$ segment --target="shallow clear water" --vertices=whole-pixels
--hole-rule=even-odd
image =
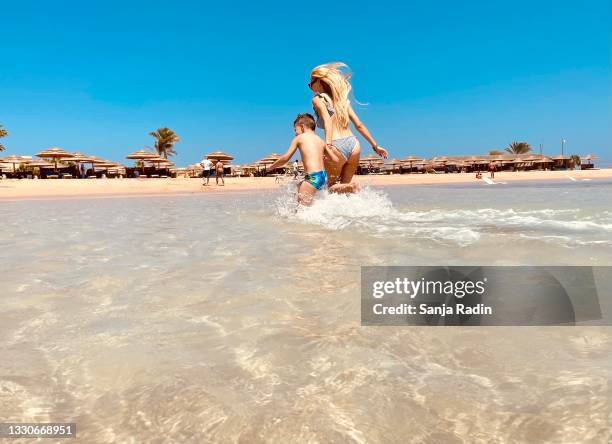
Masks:
[[[611,329],[602,327],[524,328],[474,328],[360,327],[359,266],[364,265],[479,264],[612,265],[612,182],[590,182],[480,186],[417,186],[367,190],[359,196],[324,196],[311,208],[296,213],[290,191],[249,194],[11,202],[1,203],[0,262],[2,266],[0,409],[4,422],[77,422],[80,442],[207,442],[579,442],[608,442]]]

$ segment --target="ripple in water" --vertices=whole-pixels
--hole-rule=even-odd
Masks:
[[[574,189],[568,200],[581,203],[579,208],[565,208],[538,187],[520,192],[406,187],[384,190],[367,189],[358,196],[323,196],[310,208],[297,210],[290,189],[281,195],[172,197],[8,203],[3,207],[4,228],[0,233],[0,260],[3,266],[3,303],[0,309],[0,410],[4,421],[76,421],[81,442],[412,442],[439,443],[518,442],[608,442],[611,335],[607,328],[360,328],[360,265],[463,264],[612,264],[609,242],[611,213],[594,193]]]

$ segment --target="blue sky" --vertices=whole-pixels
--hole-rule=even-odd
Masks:
[[[265,2],[137,1],[75,2],[1,1],[0,121],[11,133],[3,142],[9,154],[33,154],[52,145],[126,162],[125,154],[153,144],[149,132],[161,126],[169,126],[181,136],[176,159],[179,166],[198,161],[204,153],[219,149],[235,154],[239,163],[254,161],[270,153],[284,151],[292,137],[292,120],[298,112],[311,111],[311,94],[307,87],[311,67],[336,59],[348,63],[354,71],[353,84],[357,99],[370,105],[356,110],[382,146],[389,148],[392,157],[479,154],[506,147],[511,141],[526,141],[536,147],[543,142],[545,153],[558,154],[562,137],[567,140],[566,153],[597,153],[606,164],[612,160],[610,1],[606,0],[574,1],[487,1]]]

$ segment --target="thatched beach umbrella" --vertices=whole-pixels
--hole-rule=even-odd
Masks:
[[[54,147],[55,148],[50,148],[41,152],[37,154],[38,157],[45,158],[50,158],[54,160],[55,168],[57,170],[57,165],[58,159],[68,159],[74,157],[73,154],[66,151],[60,148]]]
[[[13,165],[13,173],[17,172],[16,171],[16,164],[22,164],[31,162],[33,160],[30,158],[26,158],[22,156],[11,155],[9,156],[2,161],[5,163],[9,163]]]
[[[571,158],[571,157],[563,155],[557,155],[550,158],[556,163],[556,164],[562,168],[567,168],[569,165]]]
[[[488,161],[481,156],[471,156],[466,159],[465,160],[466,163],[473,164],[477,164],[480,162],[487,162],[488,164]]]
[[[43,169],[50,169],[54,168],[54,164],[51,163],[43,160],[37,160],[39,161],[34,161],[27,163],[28,167]]]
[[[106,169],[111,168],[118,167],[122,166],[118,163],[113,161],[107,160],[99,160],[96,162],[96,166],[100,168],[104,168]]]
[[[126,171],[121,172],[120,170],[125,170],[125,167],[121,164],[117,162],[109,160],[106,160],[96,159],[96,167],[103,169],[104,169],[107,174],[109,169],[117,169],[117,173],[120,174],[124,174],[125,172]]]
[[[159,155],[155,153],[142,149],[130,154],[125,158],[132,159],[141,160],[160,157],[159,156]]]
[[[280,158],[281,156],[282,155],[275,153],[273,153],[268,156],[263,158],[256,162],[256,163],[263,164],[270,164],[274,162]]]
[[[54,166],[55,165],[51,163],[43,160],[38,160],[40,161],[35,161],[29,162],[26,164],[30,167],[47,168],[53,168]]]
[[[507,158],[503,160],[502,159],[502,164],[511,164],[523,162],[520,159],[516,158]]]
[[[370,155],[360,159],[360,163],[364,162],[367,163],[377,163],[384,164],[384,160],[380,157],[375,155]]]
[[[173,162],[167,159],[160,156],[156,158],[146,159],[145,162],[149,162],[155,164],[156,168],[159,170],[162,165],[164,168],[168,168],[175,165]]]
[[[534,164],[538,164],[543,166],[541,167],[544,168],[543,164],[554,163],[554,161],[552,158],[544,156],[541,157],[533,161]]]
[[[67,159],[68,161],[73,162],[77,164],[80,171],[80,167],[82,163],[91,163],[92,165],[92,169],[94,168],[93,164],[94,166],[93,158],[89,156],[83,154],[79,152],[75,152],[71,158]]]
[[[433,167],[433,165],[430,161],[426,160],[422,160],[422,161],[415,162],[415,164],[414,164],[418,169],[427,171],[428,170]]]
[[[461,160],[455,159],[451,159],[445,162],[447,163],[444,163],[448,166],[454,166],[460,168],[465,166],[465,163]]]
[[[369,155],[369,156],[364,157],[359,160],[359,164],[361,168],[367,168],[369,173],[370,168],[383,168],[384,166],[384,160],[378,156],[373,155]]]
[[[383,166],[385,170],[389,170],[392,171],[396,170],[400,168],[402,164],[402,162],[395,158],[385,162],[383,160]]]
[[[205,156],[207,159],[226,162],[226,161],[230,161],[234,160],[234,157],[228,154],[221,151],[215,151]]]
[[[162,164],[173,165],[175,164],[171,161],[163,157],[159,156],[158,156],[154,158],[143,159],[146,162],[152,163],[158,165]]]
[[[444,163],[448,161],[450,159],[446,156],[440,156],[439,157],[435,157],[431,160],[434,162],[439,163]]]
[[[401,160],[404,163],[408,163],[410,170],[412,170],[413,166],[414,163],[417,162],[425,160],[414,156],[409,156]]]
[[[158,158],[159,156],[158,154],[147,151],[143,149],[142,149],[130,154],[126,157],[126,158],[139,161],[137,160],[143,161],[149,159]],[[144,161],[142,164],[142,171],[144,174]]]
[[[75,152],[69,160],[68,158],[69,161],[77,163],[90,163],[91,159],[91,157],[83,154],[79,152]]]
[[[259,171],[262,166],[267,172],[267,167],[272,164],[281,157],[281,155],[277,153],[273,153],[268,156],[263,158],[256,162],[258,172]]]
[[[553,159],[549,157],[544,156],[542,157],[537,159],[532,162],[537,163],[551,163],[555,161]]]
[[[414,156],[408,156],[401,160],[404,162],[415,162],[424,160],[424,159]]]
[[[95,156],[91,156],[88,163],[91,163],[93,168],[94,163],[95,164],[97,164],[106,163],[107,161],[103,159],[99,158]]]

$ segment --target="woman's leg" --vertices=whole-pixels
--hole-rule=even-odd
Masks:
[[[344,164],[345,166],[346,161],[343,155],[334,147],[335,153],[337,156],[337,160],[331,159],[328,156],[324,155],[324,167],[328,177],[328,187],[330,187],[338,182],[340,178],[342,171]]]
[[[340,183],[334,185],[329,188],[329,192],[338,193],[356,193],[359,189],[357,182],[352,182],[353,177],[359,165],[360,153],[360,144],[357,143],[349,158],[342,167],[340,174]]]
[[[348,160],[345,164],[342,169],[341,176],[341,183],[349,183],[351,182],[356,171],[359,166],[360,153],[361,149],[358,141],[350,156]]]

